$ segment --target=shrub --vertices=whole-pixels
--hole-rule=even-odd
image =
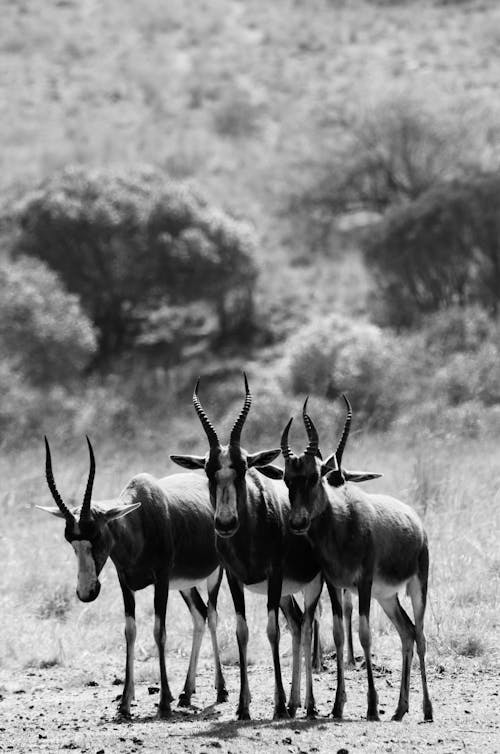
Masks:
[[[99,335],[99,358],[103,360],[132,346],[144,327],[150,313],[161,304],[177,304],[199,299],[209,300],[216,311],[221,333],[226,336],[236,329],[252,327],[253,318],[253,291],[256,275],[253,240],[247,229],[224,213],[213,209],[193,188],[170,180],[160,172],[150,169],[132,169],[125,173],[79,168],[69,168],[45,181],[18,202],[10,218],[17,232],[13,246],[13,253],[40,257],[56,270],[69,290],[79,295],[83,306],[97,328]]]
[[[476,305],[465,307],[454,306],[427,316],[422,323],[422,346],[425,351],[435,356],[447,356],[459,352],[475,352],[486,342],[500,341],[500,330],[484,309]]]
[[[289,365],[292,390],[304,393],[311,392],[324,397],[334,398],[345,392],[357,413],[364,419],[370,419],[374,425],[384,426],[397,409],[400,398],[399,386],[401,358],[399,342],[371,323],[350,320],[336,313],[329,317],[306,326],[291,339],[289,349]]]
[[[19,373],[12,384],[19,385],[19,379],[26,378],[35,384],[64,383],[78,375],[88,363],[96,348],[96,338],[90,323],[79,304],[77,297],[65,291],[56,274],[40,261],[26,258],[22,258],[15,262],[3,261],[0,265],[0,287],[2,291],[0,302],[0,352],[2,361],[9,360]]]
[[[383,317],[391,324],[399,327],[417,324],[422,315],[455,305],[462,306],[476,302],[493,314],[499,310],[500,300],[500,173],[477,176],[468,180],[447,182],[435,187],[410,204],[391,212],[364,243],[365,258],[375,278],[377,293],[383,305]]]
[[[12,445],[27,434],[32,431],[35,425],[35,418],[40,407],[39,392],[25,381],[13,362],[2,356],[0,360],[0,444]]]
[[[476,353],[456,353],[436,372],[434,385],[435,393],[450,405],[456,406],[468,401],[479,400],[486,406],[500,403],[500,349],[497,344],[486,342]]]
[[[43,589],[38,599],[38,605],[36,608],[36,615],[41,619],[45,620],[54,618],[59,621],[65,621],[75,602],[72,590],[67,584]]]

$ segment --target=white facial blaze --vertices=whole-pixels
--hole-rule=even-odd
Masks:
[[[87,597],[94,591],[97,579],[95,564],[92,554],[92,550],[91,543],[86,540],[76,540],[71,543],[76,555],[78,563],[77,593],[79,597]]]
[[[216,488],[216,517],[222,524],[232,521],[237,515],[237,504],[236,489],[234,484],[235,478],[235,473],[234,469],[230,467],[231,462],[228,451],[222,451],[219,459],[221,467],[215,474],[217,487]]]

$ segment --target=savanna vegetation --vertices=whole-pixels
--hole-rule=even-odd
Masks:
[[[353,405],[355,433],[347,453],[350,466],[378,469],[385,477],[368,488],[395,494],[415,506],[424,519],[432,547],[428,625],[429,653],[433,667],[485,667],[498,662],[497,630],[500,565],[495,538],[500,490],[500,143],[498,97],[500,77],[500,9],[495,2],[280,2],[95,2],[11,3],[1,0],[0,97],[4,114],[0,122],[0,463],[2,515],[0,605],[3,615],[0,666],[6,669],[77,665],[83,644],[101,659],[121,642],[121,596],[110,568],[97,604],[84,608],[74,597],[74,558],[57,524],[33,509],[49,500],[43,474],[43,433],[51,435],[58,486],[68,499],[78,499],[87,473],[84,434],[91,435],[97,454],[96,496],[111,497],[136,473],[144,469],[159,476],[171,471],[169,452],[204,451],[204,440],[189,400],[199,374],[204,404],[221,427],[229,427],[242,397],[241,369],[246,368],[255,399],[243,437],[250,450],[276,445],[285,423],[307,394],[325,451],[333,447],[342,412],[339,396],[346,391]],[[237,659],[228,595],[223,590],[221,632],[224,657],[229,664]],[[393,656],[398,639],[377,612],[375,653]],[[251,607],[255,633],[253,659],[266,655],[263,606],[256,600]],[[189,620],[180,613],[168,643],[184,653]],[[146,665],[155,650],[149,635],[142,645]],[[327,614],[322,633],[329,648],[331,619]],[[300,447],[305,437],[296,429],[291,442]],[[140,609],[151,610],[146,595]]]

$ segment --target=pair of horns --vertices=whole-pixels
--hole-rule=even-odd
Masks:
[[[46,459],[46,477],[47,483],[54,500],[67,521],[74,521],[75,517],[63,501],[59,493],[55,484],[52,468],[51,453],[47,437],[45,437]],[[86,438],[89,450],[90,462],[90,467],[89,474],[79,519],[81,523],[90,519],[90,509],[93,485],[95,474],[95,459],[92,445],[87,435]]]
[[[245,388],[245,398],[243,406],[239,415],[234,424],[230,434],[229,445],[236,447],[240,447],[240,443],[241,433],[252,403],[252,398],[245,372],[243,373]],[[193,396],[193,405],[204,429],[209,442],[210,448],[220,448],[220,443],[216,431],[209,419],[198,397],[198,392],[200,379],[198,379]]]
[[[307,413],[307,408],[308,398],[306,398],[303,408],[302,414],[304,423],[308,437],[308,445],[304,453],[310,455],[315,456],[320,455],[318,433],[312,420]],[[334,454],[338,467],[340,467],[343,454],[349,434],[352,418],[352,409],[347,397],[343,394],[342,396],[346,404],[347,414],[341,438]],[[284,430],[281,439],[281,450],[285,459],[289,459],[292,453],[288,440],[289,431],[293,420],[293,416],[289,421]]]

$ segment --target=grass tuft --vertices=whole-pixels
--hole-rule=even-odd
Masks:
[[[469,636],[452,639],[451,645],[456,654],[466,657],[471,658],[482,656],[486,651],[485,645],[482,639],[477,636],[469,635]]]
[[[47,590],[41,595],[40,600],[36,609],[36,615],[43,620],[54,618],[60,621],[66,620],[74,605],[74,594],[73,589],[67,584],[56,586],[54,590],[50,592]]]

